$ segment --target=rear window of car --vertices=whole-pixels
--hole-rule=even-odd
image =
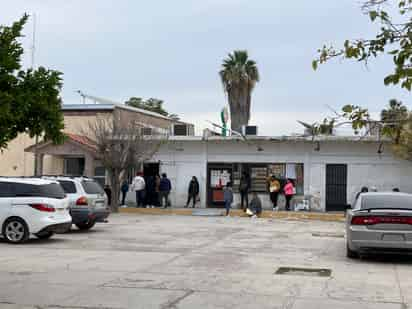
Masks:
[[[103,194],[104,192],[104,191],[98,183],[93,181],[82,181],[82,185],[84,189],[87,194]]]
[[[15,196],[20,197],[45,197],[49,198],[62,199],[66,197],[65,193],[62,188],[58,183],[54,183],[41,185],[37,185],[20,183],[15,183],[14,186]]]
[[[14,196],[14,192],[12,187],[12,183],[6,182],[0,182],[0,197],[12,197]]]
[[[361,202],[361,209],[391,209],[389,208],[398,209],[412,209],[412,196],[404,195],[398,195],[393,194],[389,195],[372,195],[374,196],[367,195],[363,195]]]
[[[65,193],[70,194],[77,193],[75,183],[73,181],[65,180],[58,180],[58,181],[63,189]]]

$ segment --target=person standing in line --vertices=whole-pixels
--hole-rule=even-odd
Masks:
[[[268,183],[268,189],[273,206],[273,211],[277,210],[277,205],[279,192],[281,187],[280,184],[279,180],[273,175],[269,178]]]
[[[290,202],[293,197],[295,193],[295,188],[292,181],[289,179],[287,179],[287,181],[284,187],[284,193],[286,201],[286,207],[285,207],[287,211],[290,211]]]
[[[154,180],[155,178],[155,191],[153,197],[153,206],[157,207],[161,206],[160,201],[160,183],[161,179],[159,174],[156,174]]]
[[[230,183],[229,181],[223,189],[223,194],[224,202],[226,210],[226,216],[229,216],[230,209],[233,202],[233,193],[231,181]]]
[[[104,190],[107,196],[108,200],[108,206],[111,206],[112,191],[109,185],[107,184],[104,186]]]
[[[367,193],[369,191],[368,188],[369,187],[365,187],[365,186],[361,188],[361,191],[356,194],[355,201],[357,200],[362,193]]]
[[[248,199],[248,194],[251,187],[251,179],[249,175],[245,170],[242,174],[240,181],[239,188],[240,193],[241,197],[241,207],[243,211],[247,211],[246,210],[248,207],[249,202]]]
[[[134,178],[132,183],[132,187],[133,189],[136,193],[136,207],[143,207],[144,205],[144,192],[146,185],[145,181],[143,177],[143,173],[139,172],[138,172]]]
[[[163,172],[159,187],[160,199],[160,205],[167,209],[168,205],[170,207],[169,195],[172,188],[170,180],[167,178],[167,174]],[[165,202],[164,207],[163,204],[163,200],[165,200]]]
[[[400,192],[400,189],[396,187],[392,189],[392,192]]]
[[[127,179],[125,179],[122,183],[121,187],[122,197],[122,201],[121,205],[123,206],[125,205],[125,201],[127,193],[129,190],[129,185]]]
[[[195,206],[199,192],[199,184],[197,179],[196,176],[193,176],[189,184],[188,193],[188,199],[185,208],[187,208],[188,207],[191,200],[193,200],[192,208],[195,208]]]
[[[144,207],[148,208],[152,208],[155,206],[156,202],[156,187],[155,176],[148,176],[146,179],[146,194],[145,203]]]

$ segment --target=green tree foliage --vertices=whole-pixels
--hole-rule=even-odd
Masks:
[[[247,51],[243,50],[235,50],[234,52],[229,54],[227,58],[223,60],[222,69],[219,74],[225,91],[227,93],[230,110],[232,130],[240,132],[242,125],[247,125],[250,119],[251,99],[252,92],[256,84],[259,80],[259,72],[255,61],[249,59]]]
[[[143,99],[139,97],[132,97],[124,103],[126,104],[126,105],[149,111],[154,112],[159,114],[170,118],[177,121],[179,120],[179,116],[175,114],[171,114],[163,108],[164,101],[159,99],[154,98],[150,98],[146,100]]]
[[[334,58],[351,59],[366,63],[370,59],[384,55],[391,57],[394,65],[393,71],[383,78],[385,85],[397,85],[410,91],[412,87],[412,0],[370,0],[363,2],[362,11],[369,16],[372,23],[379,23],[379,31],[375,37],[355,40],[346,40],[340,49],[325,45],[318,50],[319,56],[312,62],[312,66],[315,71],[319,64],[323,64]],[[388,107],[382,110],[380,123],[383,135],[392,139],[392,147],[395,153],[405,159],[412,160],[412,114],[402,103],[395,100],[391,100]],[[362,128],[366,127],[373,122],[369,116],[368,110],[358,106],[348,105],[343,107],[340,120],[351,124],[356,133]]]
[[[396,144],[400,144],[402,132],[409,119],[409,113],[407,108],[399,101],[393,99],[389,101],[389,106],[381,111],[381,119],[383,126],[382,133],[386,136],[390,137],[394,142]]]
[[[409,112],[409,116],[402,128],[401,132],[400,130],[399,142],[392,145],[395,154],[404,159],[408,160],[412,160],[412,117],[410,113]]]
[[[333,58],[340,57],[366,62],[372,57],[377,57],[381,55],[386,55],[392,58],[394,66],[393,72],[384,77],[384,85],[394,84],[395,85],[399,84],[403,88],[411,91],[412,85],[412,21],[411,17],[412,9],[412,0],[368,0],[362,4],[363,12],[369,16],[371,22],[379,24],[379,30],[377,35],[373,38],[367,38],[355,40],[346,40],[341,49],[336,49],[331,46],[324,46],[318,50],[319,55],[317,59],[313,60],[312,65],[313,69],[317,70],[318,64],[324,63]],[[387,13],[390,9],[391,14]]]
[[[22,36],[22,31],[24,26],[28,19],[28,15],[24,15],[19,21],[15,22],[10,26],[0,26],[0,145],[0,150],[7,148],[8,142],[15,138],[20,133],[28,133],[31,137],[38,136],[42,136],[47,140],[51,140],[55,143],[61,143],[64,139],[64,135],[62,131],[64,127],[63,116],[61,112],[61,99],[59,95],[62,86],[61,73],[57,71],[45,69],[43,66],[35,70],[31,69],[25,70],[21,70],[21,58],[24,52],[20,42],[18,41]]]

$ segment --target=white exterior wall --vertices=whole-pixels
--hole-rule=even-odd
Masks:
[[[249,145],[245,142],[229,140],[221,141],[172,141],[167,145],[163,146],[153,160],[160,161],[160,170],[167,173],[172,182],[173,189],[171,196],[173,206],[180,207],[186,204],[188,184],[192,176],[197,176],[200,184],[201,198],[201,206],[206,207],[207,162],[212,163],[304,163],[304,187],[305,195],[312,195],[312,205],[316,210],[325,210],[326,170],[326,164],[347,164],[348,169],[347,188],[347,202],[351,203],[355,195],[362,186],[376,186],[379,191],[391,190],[395,187],[399,187],[403,192],[412,193],[412,183],[409,178],[412,174],[412,163],[394,158],[387,146],[381,155],[377,154],[378,143],[346,142],[321,142],[319,151],[315,151],[313,143],[305,142],[295,142],[261,141]],[[269,197],[261,195],[265,208],[270,208]],[[234,205],[238,203],[239,197],[235,196]],[[263,151],[257,151],[257,145],[263,148]]]
[[[205,185],[207,181],[206,174],[206,161],[204,148],[206,144],[199,142],[195,142],[183,144],[179,142],[170,142],[170,143],[162,147],[155,157],[153,161],[160,161],[160,174],[165,173],[167,174],[172,183],[172,192],[170,198],[173,206],[181,207],[186,205],[187,199],[188,186],[192,176],[197,176],[200,186],[200,198],[202,207],[206,207],[206,187]]]

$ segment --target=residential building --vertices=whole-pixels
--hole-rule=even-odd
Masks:
[[[0,154],[0,175],[7,176],[32,176],[34,172],[34,152],[38,153],[38,174],[56,175],[60,174],[71,175],[84,175],[90,177],[94,177],[103,184],[105,180],[105,170],[99,160],[96,150],[96,146],[93,140],[89,138],[89,123],[101,118],[121,123],[138,122],[144,129],[144,134],[150,134],[153,129],[167,134],[172,131],[174,127],[179,128],[179,124],[188,128],[189,133],[193,134],[193,126],[182,122],[173,120],[160,114],[120,104],[74,104],[72,105],[63,105],[62,110],[64,117],[64,131],[68,137],[63,145],[54,145],[50,142],[41,142],[36,145],[34,138],[30,138],[25,134],[21,134],[14,140],[10,142],[9,147]]]

